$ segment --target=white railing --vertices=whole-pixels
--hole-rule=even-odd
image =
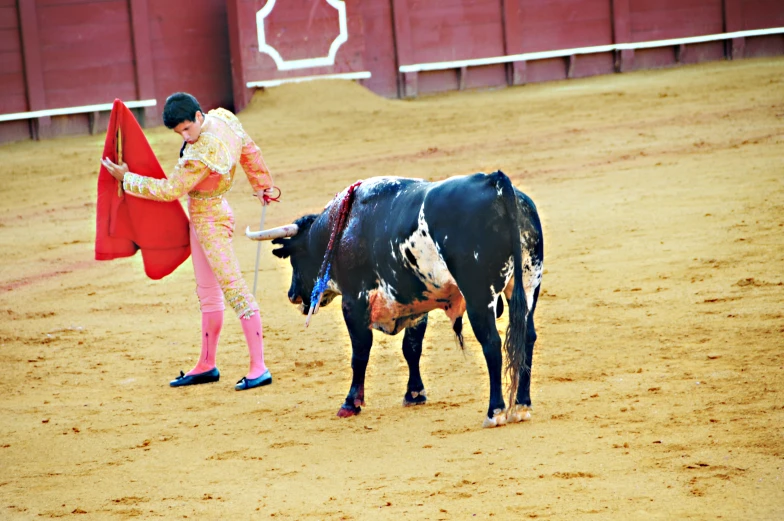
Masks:
[[[673,46],[749,37],[779,34],[784,34],[784,27],[764,29],[741,31],[709,35],[630,43],[623,43],[536,52],[485,58],[438,62],[423,63],[399,66],[399,73],[408,73],[441,70],[524,61],[562,57],[583,54]]]
[[[318,80],[341,79],[352,80],[363,79],[367,79],[371,77],[370,71],[363,71],[361,72],[356,72],[333,74],[329,74],[310,76],[302,76],[271,80],[251,81],[246,83],[247,88],[256,88],[280,86],[285,83],[295,83]]]
[[[0,114],[0,122],[9,121],[40,118],[43,117],[56,116],[107,111],[112,109],[113,103],[100,104],[72,107],[23,112],[8,114]],[[153,106],[157,105],[157,100],[153,99],[123,102],[129,108],[137,108]]]

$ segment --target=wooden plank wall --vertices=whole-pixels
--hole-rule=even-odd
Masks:
[[[441,2],[409,1],[408,11],[413,62],[434,62],[469,59],[505,55],[503,23],[503,5],[497,0],[442,0]],[[500,66],[474,68],[469,76],[465,70],[435,71],[418,76],[418,93],[427,93],[464,88],[479,88],[503,84],[505,80],[505,68]]]
[[[162,106],[169,93],[186,89],[200,99],[205,110],[220,106],[239,110],[249,102],[254,90],[246,88],[246,82],[336,73],[370,71],[372,76],[361,83],[383,96],[400,97],[458,89],[495,87],[714,60],[784,54],[784,35],[776,35],[664,48],[602,53],[532,61],[414,73],[398,74],[399,65],[483,58],[578,47],[654,40],[784,26],[784,0],[438,0],[344,0],[350,39],[339,48],[334,65],[280,71],[270,55],[259,52],[255,14],[271,0],[0,0],[0,114],[111,102],[116,96],[126,100],[157,99],[158,106],[135,111],[146,124],[159,124]],[[337,11],[324,0],[278,0],[265,25],[269,41],[287,61],[326,55],[337,30]],[[106,124],[107,112],[97,116],[84,114],[0,123],[0,142],[100,130]]]
[[[523,53],[611,44],[613,40],[612,4],[606,0],[519,0],[520,31],[518,53]],[[533,61],[525,64],[525,73],[521,82],[536,82],[563,79],[570,77],[580,77],[613,72],[613,57],[610,52],[592,55],[586,55],[572,60],[559,58]]]
[[[349,39],[339,47],[334,59],[334,64],[303,68],[280,69],[271,55],[265,52],[260,52],[257,34],[256,13],[267,4],[265,0],[229,0],[229,30],[233,40],[232,44],[234,96],[235,106],[242,109],[249,101],[253,92],[245,87],[248,82],[365,71],[365,18],[372,22],[372,29],[378,29],[379,10],[363,6],[368,3],[379,7],[380,1],[356,0],[344,0]],[[274,48],[285,62],[325,57],[329,55],[330,46],[340,32],[338,11],[323,0],[278,0],[265,20],[265,30],[266,44]],[[386,44],[386,52],[394,50]],[[382,40],[381,44],[390,42]],[[390,62],[384,61],[386,67]]]
[[[389,97],[398,97],[398,54],[396,50],[393,16],[393,2],[389,0],[381,1],[365,1],[358,2],[363,22],[363,26],[365,37],[365,45],[364,64],[365,70],[371,71],[372,77],[362,82],[366,87],[382,96]],[[353,16],[350,9],[349,16]],[[351,9],[350,2],[347,8]]]
[[[635,42],[678,38],[696,35],[724,33],[723,0],[629,0],[631,29],[631,41]],[[724,55],[724,42],[708,42],[681,48],[670,47],[635,51],[633,69],[644,69],[667,66],[678,62],[689,63],[722,59]]]
[[[226,2],[220,0],[0,0],[0,114],[110,103],[116,98],[125,100],[158,99],[158,106],[134,111],[145,124],[159,124],[162,106],[168,94],[185,89],[197,96],[206,110],[219,106],[233,107]],[[96,114],[79,114],[0,123],[0,142],[68,134],[81,134],[106,128],[108,113]]]
[[[152,123],[157,124],[161,122],[160,116],[166,97],[174,92],[183,91],[189,92],[199,99],[204,111],[217,107],[234,108],[232,85],[228,18],[225,0],[140,0],[148,5],[149,34],[152,57],[152,74],[154,78],[154,96],[158,101],[158,106],[153,108]]]
[[[400,65],[412,65],[424,62],[441,62],[621,43],[629,43],[722,33],[732,31],[784,26],[784,2],[777,0],[445,0],[436,3],[420,0],[392,0],[395,12],[394,23],[397,36],[397,56]],[[723,59],[784,54],[784,35],[769,36],[677,46],[612,53],[599,53],[508,64],[400,74],[400,96],[407,96],[465,88],[544,81]]]
[[[128,5],[125,0],[116,0],[99,2],[92,0],[35,0],[35,20],[31,22],[37,24],[38,45],[42,78],[42,103],[31,110],[87,105],[93,103],[109,103],[116,98],[132,100],[136,99],[134,61]],[[75,115],[66,117],[53,117],[48,124],[41,124],[38,132],[43,136],[83,133],[88,126],[89,115]],[[26,41],[25,49],[32,47],[34,42],[28,46]]]
[[[729,24],[739,27],[743,30],[760,29],[768,27],[784,27],[784,1],[780,0],[724,0],[729,4],[737,4],[736,12],[741,21],[728,20]],[[784,39],[780,35],[747,39],[743,42],[735,42],[740,43],[741,57],[784,55]]]
[[[97,2],[92,0],[37,0],[36,5],[38,37],[46,105],[50,107],[65,107],[83,105],[89,100],[101,100],[109,103],[116,97],[123,99],[134,99],[136,95],[133,52],[128,4],[123,0]]]
[[[18,8],[16,0],[0,0],[0,113],[13,113],[27,110],[27,98]],[[29,123],[25,121],[17,121],[13,122],[0,123],[0,143],[29,137]]]

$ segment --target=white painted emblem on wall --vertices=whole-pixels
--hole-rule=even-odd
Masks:
[[[345,2],[338,0],[326,0],[327,3],[338,11],[340,32],[332,42],[327,56],[323,57],[294,60],[285,60],[276,49],[267,43],[264,23],[267,16],[272,12],[277,0],[268,0],[264,7],[256,13],[256,18],[259,48],[259,52],[269,54],[275,62],[278,70],[291,70],[334,65],[337,52],[340,46],[347,41],[348,37],[346,11]]]

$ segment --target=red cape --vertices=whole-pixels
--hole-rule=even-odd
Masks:
[[[190,256],[189,234],[189,221],[179,201],[167,202],[152,201],[128,195],[118,189],[120,183],[101,165],[98,177],[95,253],[96,260],[108,260],[135,255],[136,250],[141,249],[145,272],[151,279],[160,279],[172,272]],[[130,171],[154,178],[164,178],[165,174],[133,114],[118,98],[112,110],[102,157],[106,157],[118,164],[118,129],[120,133],[121,159],[127,163]]]

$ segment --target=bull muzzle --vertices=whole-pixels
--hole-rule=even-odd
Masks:
[[[245,233],[248,238],[259,241],[270,240],[281,238],[294,237],[299,231],[297,224],[290,224],[270,229],[252,232],[248,226]]]

